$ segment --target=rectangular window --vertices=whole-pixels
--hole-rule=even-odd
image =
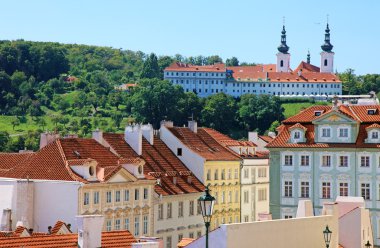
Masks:
[[[129,222],[130,224],[129,218],[125,218],[124,221],[124,229],[126,230],[130,230],[130,227]]]
[[[182,156],[182,148],[177,148],[177,156]]]
[[[285,215],[284,218],[287,219],[292,219],[294,217],[291,215]]]
[[[229,191],[228,198],[228,202],[231,203],[232,203],[232,191]]]
[[[329,182],[322,182],[322,198],[325,199],[330,199],[331,197],[331,183]]]
[[[348,156],[340,156],[339,159],[339,167],[348,167]]]
[[[361,186],[361,196],[366,200],[368,200],[372,199],[370,197],[370,184],[368,183],[362,183]]]
[[[306,155],[301,155],[301,166],[309,166],[310,164],[310,156]]]
[[[236,190],[235,193],[235,203],[238,203],[239,201],[239,191]]]
[[[221,180],[225,180],[225,169],[223,169],[221,173]]]
[[[207,180],[211,180],[211,170],[207,170]]]
[[[238,179],[238,169],[235,169],[234,172],[235,179]]]
[[[135,217],[134,222],[134,230],[135,228],[134,232],[134,236],[138,236],[139,234],[139,217]]]
[[[203,214],[202,213],[202,212],[200,204],[196,204],[197,206],[197,215]]]
[[[330,132],[330,128],[322,128],[322,137],[326,137],[326,138],[330,137],[331,133]]]
[[[120,191],[115,191],[115,202],[120,202]]]
[[[309,194],[310,190],[309,186],[309,182],[301,182],[301,198],[309,198]]]
[[[178,234],[178,244],[183,238],[183,234]]]
[[[168,220],[170,218],[172,218],[172,203],[168,203],[167,206],[167,216]]]
[[[249,221],[249,217],[250,216],[246,215],[244,217],[244,222],[248,222]]]
[[[372,139],[378,139],[379,137],[378,132],[377,131],[373,131],[372,134]]]
[[[84,193],[84,205],[88,205],[89,203],[89,193],[85,192],[87,193]]]
[[[158,220],[162,220],[163,218],[163,204],[159,204],[158,207]]]
[[[107,220],[106,223],[106,229],[107,231],[111,231],[112,229],[112,220]]]
[[[228,169],[228,179],[232,179],[232,176],[231,169]]]
[[[348,128],[340,128],[339,131],[339,137],[342,137],[347,138],[348,136]]]
[[[326,155],[322,156],[322,166],[325,167],[330,167],[331,165],[331,156],[329,155]]]
[[[135,189],[135,200],[139,200],[139,189]]]
[[[197,234],[197,238],[200,238],[202,235],[201,231],[198,231]]]
[[[149,193],[148,188],[144,188],[144,196],[143,194],[144,200],[148,199],[148,191]]]
[[[263,188],[265,189],[259,189],[258,192],[258,201],[266,201],[267,199],[267,189]]]
[[[294,134],[294,139],[300,139],[300,132],[299,131],[295,131]]]
[[[98,191],[93,193],[95,194],[93,195],[94,197],[94,204],[99,204],[99,192]]]
[[[115,230],[120,230],[121,219],[120,221],[120,219],[115,219]]]
[[[291,155],[285,155],[285,166],[292,166],[293,164],[293,156]]]
[[[284,184],[284,197],[293,197],[292,194],[292,181],[285,181]]]
[[[249,201],[249,192],[248,191],[244,191],[243,198],[244,196],[243,200],[244,198],[244,203],[248,203]]]
[[[214,175],[214,180],[218,180],[218,170],[215,170]]]
[[[339,183],[339,196],[348,196],[348,183]]]
[[[223,190],[222,195],[221,203],[225,203],[225,193]]]
[[[370,157],[368,156],[361,156],[361,167],[370,167]]]
[[[192,232],[190,232],[189,235],[190,238],[194,238],[194,233]]]
[[[124,193],[124,201],[129,201],[129,197],[130,193],[129,195],[129,190],[125,190]]]
[[[179,202],[178,207],[178,217],[183,217],[183,202],[181,202],[183,201]]]
[[[267,176],[267,169],[265,168],[259,168],[258,171],[258,176],[259,178],[263,178]]]
[[[112,201],[112,192],[111,191],[107,191],[106,194],[106,201],[107,203],[111,203]]]
[[[193,216],[194,214],[194,201],[192,200],[190,201],[189,202],[189,216]]]
[[[143,234],[148,234],[148,216],[143,216]]]
[[[248,168],[245,168],[244,171],[244,177],[246,180],[249,176],[249,172]]]

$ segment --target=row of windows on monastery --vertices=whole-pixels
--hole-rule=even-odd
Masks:
[[[141,216],[136,216],[133,218],[125,217],[127,218],[122,218],[106,219],[105,221],[106,229],[107,231],[118,230],[131,230],[132,224],[134,228],[134,236],[147,235],[148,235],[149,231],[149,217],[148,215],[144,215],[143,217],[142,215],[142,230],[140,230],[141,226],[140,227],[141,220]]]
[[[123,190],[105,191],[104,196],[107,204],[114,203],[112,202],[118,203],[123,202],[121,201],[127,202],[133,199],[136,201],[140,200],[140,189],[135,189],[133,190],[127,189]],[[99,204],[100,200],[100,193],[99,191],[95,191],[90,194],[90,192],[84,192],[83,199],[83,205],[88,206],[86,205],[90,205],[90,202],[95,205]],[[149,196],[149,192],[148,188],[144,188],[142,194],[142,199],[147,200],[148,200]]]
[[[320,181],[320,199],[333,199],[332,192],[332,185],[331,181]],[[283,198],[291,198],[295,197],[293,188],[294,186],[293,181],[289,180],[283,181],[282,194]],[[299,187],[299,193],[298,198],[311,198],[310,181],[301,181]],[[363,182],[359,184],[360,189],[359,190],[360,195],[366,200],[372,200],[371,193],[371,182]],[[337,196],[350,196],[350,182],[339,182],[337,186]],[[380,200],[380,183],[378,186],[378,192],[377,199]]]
[[[164,219],[164,208],[166,204],[166,219],[170,219],[173,218],[173,203],[166,203],[165,205],[163,204],[158,204],[158,213],[157,220],[159,220],[159,221]],[[201,210],[199,205],[198,205],[196,201],[192,200],[189,201],[188,216],[200,215],[201,214]],[[179,218],[184,217],[184,202],[179,200],[177,208],[178,210],[178,216]],[[195,211],[195,207],[196,209],[196,214]]]
[[[167,72],[166,71],[165,76],[179,76],[196,77],[203,77],[201,76],[210,77],[225,77],[226,75],[225,73],[201,72],[195,73],[197,72]]]
[[[341,168],[348,167],[350,166],[349,162],[350,160],[349,155],[331,155],[327,154],[329,155],[321,155],[320,158],[320,166],[323,167],[331,167],[334,165]],[[364,168],[371,168],[372,165],[373,167],[374,162],[371,155],[361,155],[359,156],[358,157],[358,161],[359,167]],[[311,155],[307,155],[303,154],[305,155],[299,155],[298,161],[298,165],[301,167],[306,167],[311,165]],[[283,155],[283,166],[287,167],[296,165],[295,164],[295,155]],[[379,156],[378,163],[378,168],[380,168],[380,158]],[[333,164],[333,159],[335,156],[336,160]]]

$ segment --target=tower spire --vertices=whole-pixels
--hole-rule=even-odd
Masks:
[[[328,15],[327,18],[327,23],[325,31],[325,38],[324,43],[321,47],[323,51],[327,52],[331,52],[333,48],[333,46],[330,42],[330,32],[328,20]]]
[[[278,47],[278,51],[282,53],[287,53],[289,49],[289,48],[286,43],[286,38],[285,21],[285,17],[283,20],[283,28],[281,34],[282,32],[281,39],[281,43]]]
[[[307,58],[307,63],[310,64],[310,52],[308,49]]]

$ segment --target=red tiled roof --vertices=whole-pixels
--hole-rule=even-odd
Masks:
[[[305,127],[299,123],[296,123],[296,124],[290,127],[289,126],[289,130],[297,128],[301,129],[306,130],[306,127]]]
[[[77,181],[87,183],[87,181],[74,172],[70,166],[73,165],[82,165],[90,161],[96,161],[98,166],[104,169],[105,181],[110,178],[122,168],[120,162],[137,162],[136,157],[129,157],[125,159],[119,157],[114,154],[107,148],[92,139],[70,138],[57,140],[46,146],[35,153],[29,153],[16,155],[11,153],[10,154],[0,153],[0,177],[31,179],[50,180]]]
[[[144,173],[152,177],[159,179],[160,183],[155,186],[155,190],[157,194],[166,195],[170,195],[190,193],[196,193],[204,191],[204,185],[193,175],[190,183],[187,178],[192,175],[191,171],[178,159],[166,145],[166,144],[156,137],[154,137],[153,146],[144,138],[142,140],[142,154],[140,158],[145,160]],[[137,155],[124,139],[124,134],[103,133],[103,137],[119,156],[126,156],[132,154],[137,156]],[[174,177],[176,177],[176,183],[174,183]]]
[[[273,139],[273,137],[264,135],[259,135],[259,138],[267,143],[271,142]]]
[[[78,234],[72,233],[73,234],[55,235],[39,235],[27,237],[6,237],[0,236],[0,247],[5,248],[18,248],[22,247],[33,248],[78,248]],[[128,230],[123,231],[118,231],[102,232],[102,236],[101,245],[102,248],[117,248],[121,247],[130,248],[132,243],[136,243],[137,241]]]
[[[228,70],[232,70],[233,71],[232,76],[235,80],[239,80],[256,81],[259,79],[265,79],[267,74],[266,73],[262,65],[258,65],[256,66],[235,66],[227,67]]]
[[[367,128],[373,126],[380,127],[379,123],[380,121],[380,105],[340,105],[337,110],[332,110],[332,106],[312,106],[302,111],[298,114],[287,119],[282,122],[282,127],[277,137],[266,146],[270,148],[281,147],[291,147],[295,148],[300,147],[327,148],[331,147],[342,148],[355,148],[359,147],[364,148],[380,148],[380,144],[370,143],[365,143],[365,139],[367,138]],[[359,126],[359,132],[355,143],[315,143],[314,138],[314,126],[313,121],[334,111],[336,111],[347,116],[353,120],[358,122]],[[308,130],[305,132],[306,142],[304,143],[296,143],[298,144],[288,143],[290,136],[289,129],[296,123],[301,123]],[[374,115],[369,115],[367,111],[369,109],[375,109],[376,111]],[[318,116],[315,116],[315,111],[323,111],[322,115]]]
[[[371,125],[366,128],[366,129],[379,128],[380,128],[380,125],[376,123],[375,123]]]
[[[62,227],[63,226],[65,225],[68,230],[69,230],[69,229],[63,221],[57,221],[57,222],[51,230],[51,234],[57,234]]]
[[[180,241],[177,245],[178,248],[183,248],[185,247],[194,241],[196,239],[190,238],[182,238],[182,240],[180,240]]]
[[[170,66],[165,68],[165,71],[176,71],[199,72],[225,72],[226,70],[225,64],[221,63],[212,65],[205,65],[201,66],[188,64],[185,63],[175,62],[170,65]]]
[[[307,63],[303,61],[301,61],[301,62],[298,66],[294,71],[294,72],[298,73],[298,71],[302,70],[302,72],[320,72],[320,68],[311,64]]]
[[[201,156],[207,160],[212,161],[235,161],[240,160],[238,156],[233,154],[226,148],[220,144],[207,133],[204,128],[198,128],[197,133],[195,133],[186,127],[169,127],[168,130],[172,132],[182,143]]]

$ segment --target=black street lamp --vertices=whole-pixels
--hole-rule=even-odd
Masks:
[[[209,227],[210,225],[213,212],[214,202],[215,204],[215,198],[209,194],[209,190],[208,186],[206,186],[205,193],[206,194],[198,198],[198,203],[201,209],[206,229],[206,248],[208,248],[208,237]]]
[[[368,239],[367,242],[365,245],[366,248],[371,248],[372,246],[370,242],[369,241]]]
[[[324,231],[323,230],[324,239],[326,246],[326,248],[330,248],[329,247],[330,244],[332,231],[330,231],[328,225],[326,225],[326,227]]]

